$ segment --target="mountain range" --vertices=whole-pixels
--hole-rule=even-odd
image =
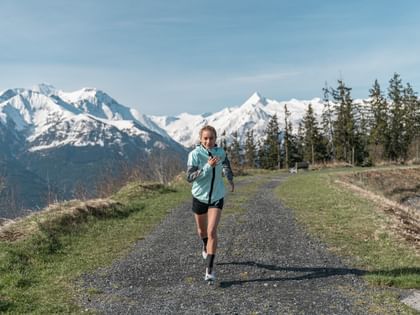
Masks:
[[[29,89],[9,89],[0,93],[0,176],[6,184],[0,192],[0,216],[13,216],[20,213],[21,209],[42,207],[53,199],[65,199],[72,198],[76,190],[82,186],[88,197],[95,195],[99,180],[109,180],[118,173],[123,166],[127,168],[140,165],[154,156],[169,154],[176,160],[185,161],[187,152],[184,147],[174,140],[145,116],[134,110],[120,104],[103,91],[92,88],[85,88],[68,94],[44,83]]]
[[[298,125],[305,113],[310,103],[320,119],[324,105],[319,98],[301,101],[294,99],[287,101],[277,101],[266,98],[255,91],[242,105],[234,107],[228,107],[216,113],[209,113],[198,115],[183,113],[177,116],[150,116],[150,119],[176,141],[186,147],[191,147],[199,142],[198,135],[200,129],[203,125],[208,124],[214,126],[220,136],[225,132],[227,139],[227,143],[231,142],[231,136],[233,132],[238,132],[239,143],[244,143],[247,131],[254,131],[255,141],[262,138],[268,122],[273,115],[277,115],[280,128],[284,127],[284,106],[286,105],[288,110],[291,114],[290,119],[296,130]]]
[[[74,197],[76,191],[81,184],[89,197],[97,194],[96,187],[99,180],[117,175],[123,164],[126,168],[137,166],[145,173],[149,172],[146,161],[154,160],[158,157],[167,156],[184,164],[189,149],[199,142],[198,136],[199,130],[205,124],[213,125],[221,138],[223,132],[229,144],[233,132],[238,132],[238,138],[243,144],[247,131],[253,130],[256,141],[262,138],[268,122],[275,113],[281,128],[284,124],[284,106],[287,105],[292,123],[296,129],[309,104],[313,106],[315,113],[320,117],[323,107],[322,101],[318,98],[306,101],[292,100],[280,102],[266,98],[257,92],[251,95],[241,106],[227,107],[218,112],[194,115],[185,113],[175,116],[147,116],[132,108],[122,105],[103,91],[95,88],[84,88],[71,92],[65,92],[47,84],[39,84],[30,89],[16,88],[0,92],[0,177],[6,184],[0,191],[0,216],[12,216],[10,209],[40,208],[50,201],[52,195],[59,199],[66,199]]]

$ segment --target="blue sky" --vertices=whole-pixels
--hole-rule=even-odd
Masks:
[[[321,96],[325,82],[335,87],[337,79],[341,77],[352,89],[353,98],[365,97],[376,78],[385,91],[394,72],[398,72],[405,83],[410,82],[416,91],[420,91],[420,1],[359,0],[349,1],[330,0],[312,1],[188,0],[118,0],[60,0],[1,0],[0,7],[0,90],[15,87],[29,87],[44,81],[66,91],[89,86],[104,90],[122,104],[135,108],[146,114],[173,115],[183,112],[198,113],[217,111],[227,106],[239,106],[256,90],[268,98],[283,101],[291,98],[308,99]]]

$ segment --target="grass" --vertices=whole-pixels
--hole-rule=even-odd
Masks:
[[[113,197],[115,201],[110,208],[92,210],[81,215],[66,214],[57,219],[52,212],[42,219],[31,218],[35,223],[21,223],[20,232],[29,234],[14,241],[0,241],[0,313],[21,314],[31,313],[40,314],[67,313],[78,313],[82,311],[77,304],[78,294],[74,281],[82,274],[110,264],[115,259],[129,251],[137,240],[144,238],[157,223],[167,214],[168,210],[187,200],[190,195],[189,185],[181,183],[171,187],[134,183],[127,186]],[[25,229],[24,226],[36,226],[36,229]],[[87,290],[90,295],[99,293]]]
[[[403,288],[420,288],[420,258],[410,244],[405,243],[398,239],[394,233],[390,232],[390,220],[385,214],[378,210],[377,204],[356,195],[334,184],[334,179],[338,175],[350,171],[328,170],[326,171],[304,173],[289,177],[286,183],[278,187],[277,192],[278,196],[285,202],[287,206],[294,209],[299,220],[314,234],[328,243],[332,251],[347,259],[348,264],[366,270],[365,278],[373,284]]]
[[[156,184],[131,183],[112,197],[112,201],[106,202],[96,208],[92,205],[67,204],[64,209],[73,208],[68,213],[59,208],[42,216],[23,222],[0,242],[0,313],[19,314],[23,313],[46,314],[83,312],[77,304],[80,294],[102,294],[92,287],[78,293],[75,281],[83,274],[108,265],[117,258],[129,252],[136,241],[145,237],[151,230],[171,209],[190,198],[190,185],[180,181],[170,187]],[[287,182],[279,186],[277,193],[288,206],[296,210],[298,218],[314,233],[328,242],[333,251],[348,258],[351,264],[367,271],[365,277],[373,283],[404,288],[420,288],[420,261],[411,248],[400,243],[388,229],[388,218],[382,213],[375,210],[376,205],[350,193],[343,188],[334,186],[333,180],[340,171],[334,170],[321,171],[290,176]],[[235,178],[236,191],[229,196],[222,218],[244,213],[244,204],[254,196],[259,186],[276,173],[248,171],[246,176]],[[55,215],[62,210],[62,216]]]
[[[130,251],[136,241],[142,239],[159,223],[169,210],[190,198],[190,185],[180,179],[176,184],[169,186],[136,182],[130,183],[109,199],[84,202],[75,201],[53,206],[41,213],[28,217],[1,231],[0,236],[0,313],[11,314],[28,314],[80,313],[84,311],[77,305],[80,295],[94,295],[103,293],[94,288],[81,289],[77,282],[81,275],[111,264],[114,260]],[[235,214],[242,213],[245,209],[242,205],[250,199],[257,190],[258,185],[265,181],[262,177],[256,180],[251,175],[234,179],[238,189],[229,196],[228,204],[225,208],[223,218]]]

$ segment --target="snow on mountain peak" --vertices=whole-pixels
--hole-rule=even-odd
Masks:
[[[42,83],[34,86],[32,90],[16,89],[7,90],[0,93],[0,122],[4,123],[8,117],[14,120],[17,130],[24,130],[32,133],[30,139],[46,139],[50,131],[54,129],[60,136],[58,142],[44,141],[35,143],[43,149],[46,144],[55,146],[70,141],[66,124],[72,125],[76,118],[84,118],[77,125],[85,127],[86,134],[90,134],[92,122],[85,117],[93,117],[103,125],[110,126],[125,134],[142,138],[144,142],[148,142],[145,135],[149,132],[156,133],[165,138],[171,138],[188,148],[199,142],[198,133],[203,124],[209,124],[215,127],[219,135],[225,133],[228,143],[232,133],[238,132],[240,142],[244,142],[247,131],[253,131],[256,140],[262,137],[267,124],[271,116],[276,114],[281,128],[284,121],[284,108],[286,104],[290,114],[293,127],[297,128],[299,122],[302,118],[309,104],[312,104],[315,113],[320,117],[323,107],[322,100],[318,98],[305,101],[294,99],[281,102],[265,98],[258,92],[254,92],[242,105],[234,107],[227,107],[218,112],[196,115],[185,113],[173,117],[161,116],[148,116],[119,103],[103,91],[95,88],[87,87],[71,92],[62,91],[49,84]],[[63,130],[59,130],[62,126]]]
[[[265,97],[264,97],[258,92],[254,92],[242,106],[251,105],[255,105],[260,104],[265,106],[266,104],[267,106],[267,101]]]
[[[60,92],[59,96],[64,100],[68,102],[74,103],[79,102],[79,101],[89,99],[87,100],[92,100],[95,98],[96,92],[97,90],[93,88],[82,88],[82,89],[71,92]]]
[[[238,132],[239,141],[244,144],[247,131],[253,131],[255,142],[263,137],[266,126],[273,115],[276,114],[281,128],[284,128],[284,105],[286,105],[291,115],[292,126],[296,129],[306,110],[309,104],[312,104],[314,110],[318,117],[320,117],[323,106],[322,102],[318,97],[308,101],[293,99],[286,101],[277,101],[266,98],[259,93],[257,91],[240,106],[236,107],[227,107],[210,115],[193,115],[184,113],[170,119],[164,116],[160,117],[152,116],[152,120],[168,133],[172,138],[187,147],[191,147],[198,142],[198,133],[201,127],[205,124],[209,124],[216,128],[219,135],[227,134],[225,135],[228,144],[232,141],[231,136],[234,132]]]
[[[78,145],[85,143],[95,144],[92,133],[101,135],[106,138],[112,138],[115,130],[119,133],[142,141],[143,145],[148,146],[149,139],[155,139],[157,134],[165,136],[168,146],[171,140],[164,130],[160,128],[148,118],[138,112],[120,104],[110,96],[104,92],[95,88],[88,87],[72,92],[64,92],[49,84],[41,83],[29,89],[10,89],[0,93],[0,123],[5,124],[9,118],[14,124],[16,130],[24,133],[32,150],[42,150],[67,144]],[[88,141],[83,141],[84,137],[92,138]],[[97,144],[105,140],[97,138]],[[93,123],[93,120],[100,121],[101,124]],[[92,131],[99,127],[99,131]],[[101,131],[107,129],[106,134]]]
[[[58,90],[52,85],[47,83],[41,83],[32,87],[31,90],[48,96],[57,94]]]

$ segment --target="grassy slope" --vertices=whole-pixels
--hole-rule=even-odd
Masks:
[[[40,314],[63,313],[77,313],[81,311],[75,302],[76,291],[72,282],[81,274],[110,264],[113,260],[130,250],[136,240],[143,238],[164,216],[169,210],[188,199],[189,194],[189,185],[179,184],[173,188],[156,187],[145,190],[135,184],[124,188],[120,193],[113,197],[119,201],[121,205],[105,214],[86,215],[81,222],[77,222],[69,228],[62,222],[58,224],[44,224],[40,231],[23,240],[11,243],[2,241],[0,245],[0,312],[13,313],[35,313]]]
[[[31,234],[24,239],[12,242],[0,241],[0,313],[32,313],[41,314],[64,313],[81,313],[82,311],[77,304],[77,296],[87,292],[79,292],[74,282],[82,274],[110,264],[114,260],[128,252],[136,241],[145,237],[156,224],[160,222],[170,209],[190,200],[190,185],[181,181],[172,187],[164,187],[157,185],[143,185],[139,183],[129,184],[112,198],[118,202],[117,206],[106,209],[91,209],[92,213],[76,219],[69,215],[53,219],[53,213],[49,214],[42,220],[38,218],[35,223],[37,229],[27,229],[31,224],[23,224],[23,230]],[[244,182],[240,189],[229,197],[224,217],[243,211],[242,204],[251,198],[261,180],[245,182],[248,177],[235,179],[237,183]]]
[[[299,220],[305,224],[313,233],[327,242],[332,250],[340,255],[348,258],[348,263],[368,271],[366,277],[369,281],[376,284],[394,286],[404,288],[420,288],[420,257],[415,255],[412,247],[399,241],[389,230],[389,220],[386,215],[377,210],[377,205],[333,184],[333,180],[338,172],[334,171],[319,172],[307,173],[289,177],[288,181],[279,187],[277,192],[280,198],[285,201],[287,206],[295,209]]]

